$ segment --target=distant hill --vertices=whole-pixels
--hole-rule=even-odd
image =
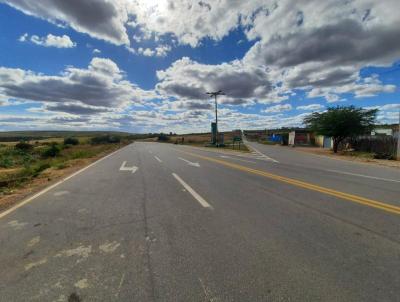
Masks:
[[[8,131],[4,132],[0,132],[0,141],[6,142],[7,141],[30,140],[38,140],[51,138],[58,137],[71,137],[71,136],[75,137],[94,136],[107,135],[128,136],[132,135],[131,133],[114,131]]]

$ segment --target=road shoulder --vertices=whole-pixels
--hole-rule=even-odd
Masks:
[[[365,158],[354,156],[343,154],[334,154],[330,151],[322,148],[306,147],[295,147],[293,151],[297,151],[317,156],[320,156],[337,160],[348,161],[360,163],[390,167],[400,169],[400,161],[393,160],[377,159],[373,159]]]
[[[364,158],[356,156],[352,156],[347,154],[334,154],[329,150],[317,147],[306,147],[298,146],[294,147],[277,145],[269,145],[261,144],[257,142],[252,142],[249,144],[258,144],[262,146],[267,146],[273,148],[282,148],[286,150],[308,154],[313,156],[342,161],[345,162],[350,162],[369,165],[371,166],[375,165],[376,166],[387,167],[396,169],[400,169],[400,161],[392,160],[376,159]]]
[[[110,149],[95,156],[90,158],[79,159],[68,163],[71,165],[66,168],[60,170],[54,169],[49,169],[49,171],[46,171],[38,177],[25,184],[19,188],[15,189],[11,194],[4,195],[0,195],[0,213],[1,213],[22,202],[26,199],[51,186],[55,184],[65,178],[88,166],[105,157],[125,147],[127,145],[122,145],[115,148],[110,148]]]

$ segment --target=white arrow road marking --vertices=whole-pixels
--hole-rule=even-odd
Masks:
[[[124,161],[121,166],[119,170],[122,171],[131,171],[133,175],[133,173],[135,173],[138,169],[138,167],[134,166],[130,167],[126,167],[126,161]]]
[[[206,201],[196,192],[185,182],[177,175],[178,174],[173,173],[172,174],[179,183],[195,198],[203,207],[213,209],[211,205]]]
[[[199,167],[200,167],[200,164],[198,163],[191,162],[183,158],[179,157],[177,158],[179,159],[186,162],[187,164],[192,166]]]

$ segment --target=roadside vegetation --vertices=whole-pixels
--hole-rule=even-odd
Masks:
[[[305,118],[304,121],[305,125],[316,133],[321,135],[330,136],[333,140],[333,152],[337,153],[340,142],[341,143],[346,139],[353,138],[362,134],[369,133],[374,129],[378,110],[376,109],[367,110],[362,108],[357,108],[353,106],[339,106],[335,107],[330,107],[324,112],[315,112]]]
[[[189,145],[193,146],[202,147],[217,148],[211,144],[211,133],[194,133],[181,135],[173,134],[174,133],[166,134],[162,133],[158,135],[157,140],[159,142],[165,142],[174,144],[185,145]],[[242,143],[233,142],[233,138],[234,136],[233,132],[223,132],[224,140],[224,144],[217,147],[220,149],[227,149],[241,151],[246,152],[250,150]]]
[[[102,134],[100,135],[75,137],[73,136],[46,138],[40,140],[0,142],[0,197],[11,193],[29,183],[39,178],[46,178],[47,181],[51,180],[58,170],[62,170],[71,167],[78,167],[87,163],[87,160],[111,152],[132,141],[131,137],[112,134]]]
[[[399,124],[376,124],[376,117],[378,112],[376,109],[368,110],[351,106],[338,106],[329,108],[323,112],[315,112],[305,117],[303,122],[306,127],[304,128],[297,127],[259,130],[244,130],[244,134],[249,141],[256,141],[263,144],[270,145],[289,145],[293,147],[297,147],[306,152],[335,156],[339,155],[353,159],[358,159],[366,161],[383,160],[396,160],[398,150],[398,136]],[[298,134],[303,138],[299,141],[289,141],[290,134],[296,138]]]

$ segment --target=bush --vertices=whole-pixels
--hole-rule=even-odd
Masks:
[[[166,134],[162,133],[160,135],[159,133],[157,140],[160,141],[164,141],[164,142],[169,140],[169,138]]]
[[[55,157],[60,154],[61,148],[58,144],[54,143],[48,147],[47,148],[43,150],[42,156],[46,158],[51,157]]]
[[[48,163],[43,163],[39,164],[40,165],[34,167],[33,170],[33,175],[34,177],[38,176],[41,172],[51,167],[52,166]]]
[[[0,158],[0,167],[5,168],[9,168],[13,166],[14,164],[14,163],[11,157],[3,156],[1,157]]]
[[[23,154],[21,155],[20,153],[19,159],[19,163],[22,163],[24,165],[30,165],[33,161],[34,163],[35,159],[34,155],[33,155],[29,153],[25,153],[27,154]],[[15,160],[19,157],[13,159],[15,159]]]
[[[78,150],[80,151],[73,152],[70,156],[71,160],[72,159],[89,158],[95,156],[96,154],[95,152],[88,150]]]
[[[119,143],[121,142],[121,138],[117,136],[109,136],[108,143]]]
[[[17,178],[24,179],[28,179],[32,177],[36,177],[42,172],[47,169],[51,167],[52,166],[48,163],[42,163],[40,164],[26,167],[18,173]]]
[[[122,139],[118,136],[107,135],[103,135],[101,136],[96,136],[91,138],[91,144],[100,144],[115,143],[119,143],[121,140]]]
[[[20,151],[25,151],[23,152],[31,151],[33,149],[33,145],[30,144],[25,142],[20,142],[15,145],[15,149],[19,150]]]
[[[375,153],[373,157],[376,159],[381,159],[394,160],[395,158],[394,154],[386,153],[382,152],[384,153]]]
[[[344,141],[340,146],[343,151],[347,146],[351,146],[355,151],[363,152],[367,152],[373,154],[373,157],[377,159],[395,159],[397,142],[396,138],[391,136],[375,136],[365,135],[351,138]]]
[[[58,163],[54,165],[55,169],[59,170],[64,169],[70,166],[66,163],[64,162],[60,162],[62,163]]]
[[[77,145],[79,144],[79,140],[77,138],[71,137],[67,137],[69,138],[65,138],[64,141],[64,145]]]

